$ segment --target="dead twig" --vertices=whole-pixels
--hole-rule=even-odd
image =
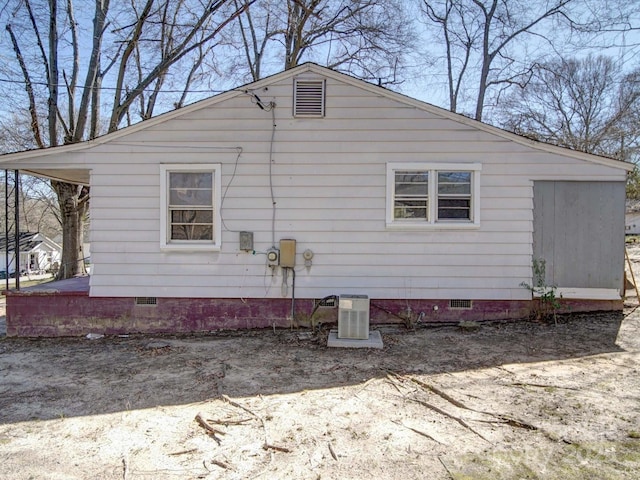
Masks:
[[[225,426],[234,425],[240,425],[248,422],[252,420],[251,418],[246,418],[244,419],[233,420],[231,419],[207,419],[207,422]]]
[[[265,443],[262,448],[265,450],[269,450],[270,449],[286,453],[290,453],[292,451],[288,448],[284,447]]]
[[[413,377],[408,377],[409,380],[423,388],[439,396],[459,408],[477,412],[478,413],[487,413],[485,412],[480,412],[467,406],[463,403],[452,397],[445,392],[441,390],[433,385],[429,384],[418,379]]]
[[[410,430],[417,434],[418,434],[427,438],[441,445],[445,445],[430,435],[424,432],[414,428],[406,425],[400,422],[394,421],[397,425],[401,426]]]
[[[441,456],[437,456],[438,459],[445,469],[450,478],[452,479],[456,478],[454,476],[447,465],[445,463]]]
[[[409,399],[409,400],[424,406],[434,411],[455,421],[473,433],[487,442],[493,443],[477,431],[461,418],[449,413],[442,409],[422,400],[414,399]]]
[[[197,448],[192,448],[194,449],[185,450],[177,452],[173,452],[168,454],[170,456],[177,456],[186,454],[194,452],[198,450]]]
[[[266,425],[264,419],[258,415],[248,408],[232,400],[226,395],[222,395],[221,398],[226,402],[233,406],[242,410],[248,413],[260,421],[263,429],[264,437],[264,444],[268,446],[269,442]]]
[[[331,442],[328,442],[328,448],[330,453],[332,457],[335,461],[338,461],[338,457],[333,448]]]
[[[225,435],[226,433],[211,427],[201,415],[202,414],[198,413],[195,418],[196,422],[203,428],[206,430],[207,434],[213,438],[217,443],[219,445],[221,445],[221,439],[216,436],[216,434]]]
[[[122,459],[123,469],[123,480],[127,480],[128,476],[128,464],[126,458],[123,457]]]
[[[574,387],[568,387],[545,384],[542,384],[522,382],[514,382],[506,385],[512,386],[525,387],[545,388],[554,389],[559,389],[575,391],[581,391],[582,389]]]
[[[490,416],[499,419],[501,423],[507,424],[513,427],[521,428],[529,430],[538,430],[538,428],[526,422],[508,416],[482,410],[475,409],[468,406],[462,402],[454,398],[435,386],[412,377],[407,377],[413,382],[427,390],[439,396],[459,408],[481,414]],[[534,385],[538,386],[542,387],[542,385]]]
[[[387,373],[387,379],[390,384],[401,394],[403,394],[399,387],[392,376],[392,375],[391,373]],[[398,376],[397,374],[393,374],[394,375]]]
[[[217,460],[213,459],[212,461],[211,459],[211,463],[221,468],[226,469],[230,469],[230,466],[224,462]]]

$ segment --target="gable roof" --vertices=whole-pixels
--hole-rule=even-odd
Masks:
[[[38,232],[35,233],[31,232],[19,232],[18,244],[21,252],[29,252],[41,245],[45,244],[51,248],[57,250],[61,250],[61,247],[54,242]],[[5,252],[7,244],[4,232],[0,236],[0,250]],[[10,234],[8,244],[10,250],[15,250],[15,238],[13,234]]]
[[[219,103],[243,94],[248,90],[257,90],[266,86],[309,72],[339,81],[424,111],[497,136],[534,149],[628,171],[634,170],[634,164],[565,148],[527,138],[413,98],[387,89],[313,63],[304,64],[183,107],[121,129],[81,143],[38,149],[0,155],[0,165],[6,165],[2,168],[19,169],[24,172],[72,183],[89,184],[88,172],[79,169],[57,170],[30,169],[28,165],[20,166],[21,161],[53,154],[76,152],[90,149],[129,134],[144,130],[153,126],[202,109],[214,106]]]

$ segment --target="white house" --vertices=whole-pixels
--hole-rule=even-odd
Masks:
[[[529,314],[533,295],[522,284],[534,284],[533,259],[546,262],[545,284],[555,285],[573,310],[621,308],[624,250],[625,178],[631,164],[539,143],[313,64],[306,64],[88,142],[0,156],[1,167],[91,185],[91,273],[86,300],[97,323],[84,326],[107,332],[140,331],[184,331],[310,323],[336,313],[321,300],[355,294],[369,297],[371,321],[444,321],[518,318]],[[77,321],[66,322],[64,309],[37,323],[19,308],[18,295],[9,299],[9,334],[48,332],[82,333]]]
[[[55,264],[59,264],[61,257],[61,247],[56,243],[41,233],[22,232],[19,236],[19,266],[18,271],[24,274],[47,272],[54,268]],[[6,258],[7,243],[3,233],[0,237],[0,271],[12,273],[16,272],[15,259],[15,239],[12,234],[9,240],[9,256],[8,269]]]

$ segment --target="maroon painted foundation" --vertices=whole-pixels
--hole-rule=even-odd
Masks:
[[[48,285],[47,289],[35,288],[7,292],[7,336],[32,337],[80,336],[92,333],[111,335],[135,333],[157,334],[162,333],[186,333],[244,329],[306,327],[337,323],[338,306],[316,307],[316,299],[295,299],[295,320],[292,320],[292,299],[252,299],[156,298],[156,305],[144,305],[144,299],[113,297],[89,297],[88,280],[72,280]],[[467,321],[514,320],[528,318],[536,307],[536,301],[473,300],[461,306],[446,300],[370,299],[370,324],[402,324],[411,326],[418,320],[423,323],[443,323]],[[608,311],[623,310],[623,301],[563,300],[562,312]]]

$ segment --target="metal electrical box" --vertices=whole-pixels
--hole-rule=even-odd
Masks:
[[[252,251],[254,248],[253,236],[253,232],[241,231],[239,234],[239,238],[240,250],[248,251]]]
[[[280,267],[291,268],[295,267],[296,245],[296,240],[292,239],[280,239]]]

